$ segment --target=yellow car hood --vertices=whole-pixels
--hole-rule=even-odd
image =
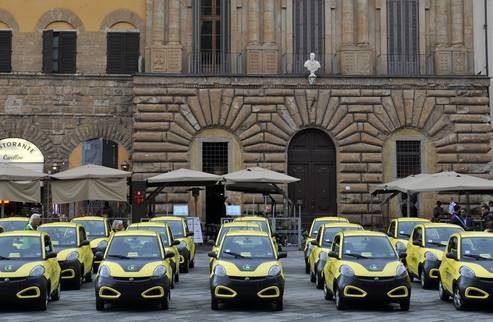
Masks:
[[[260,277],[267,276],[269,271],[272,266],[277,265],[282,267],[279,261],[264,261],[260,262],[253,260],[238,260],[230,261],[218,260],[216,264],[224,267],[228,276],[249,277]]]
[[[396,276],[396,271],[398,266],[402,265],[400,261],[390,261],[383,259],[377,259],[373,260],[365,260],[360,262],[352,261],[342,261],[340,266],[346,265],[352,268],[356,276],[365,277],[391,277]]]
[[[91,249],[97,248],[98,244],[102,241],[104,240],[108,242],[109,240],[109,238],[107,237],[100,237],[102,238],[97,238],[90,241],[90,245]]]
[[[162,261],[158,261],[148,262],[148,260],[139,260],[129,259],[131,260],[113,261],[103,261],[100,266],[104,265],[108,267],[113,277],[149,277],[153,275],[154,270],[157,266],[162,265],[168,269],[168,266]]]
[[[9,278],[14,277],[27,277],[30,273],[33,268],[39,265],[45,266],[43,261],[29,261],[18,259],[20,260],[4,260],[0,261],[0,277],[4,278],[9,277]]]
[[[477,278],[486,278],[493,279],[493,261],[484,261],[482,262],[475,263],[467,262],[468,263],[463,262],[464,266],[466,266],[473,270]]]

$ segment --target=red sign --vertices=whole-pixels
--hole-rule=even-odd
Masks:
[[[144,192],[140,191],[135,191],[133,195],[133,203],[137,205],[142,205],[144,203],[145,197]]]

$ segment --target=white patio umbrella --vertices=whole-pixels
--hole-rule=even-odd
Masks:
[[[300,180],[300,179],[281,173],[267,169],[262,168],[258,167],[254,167],[230,173],[224,176],[226,180],[227,184],[242,183],[261,183],[282,184],[286,184],[296,182]]]
[[[179,186],[202,186],[211,184],[215,184],[222,180],[224,177],[212,174],[195,170],[187,169],[182,168],[182,169],[175,170],[155,176],[148,178],[147,181],[149,184],[156,185]]]

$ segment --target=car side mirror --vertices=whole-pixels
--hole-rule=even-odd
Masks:
[[[338,254],[334,251],[330,251],[328,254],[329,257],[334,258],[338,258]]]
[[[288,257],[287,256],[287,252],[279,252],[277,258],[279,259]]]
[[[194,232],[188,232],[187,235],[187,237],[190,237],[194,236]]]
[[[90,241],[88,240],[84,240],[83,241],[82,240],[80,244],[81,248],[83,246],[88,246],[90,245]]]
[[[398,256],[399,256],[400,259],[402,259],[406,258],[407,254],[406,252],[399,252]]]
[[[50,259],[55,258],[57,257],[57,253],[55,252],[47,252],[46,255],[46,259]]]
[[[173,239],[172,246],[176,246],[180,245],[180,241],[178,240],[174,240]]]
[[[208,258],[209,257],[217,259],[217,253],[215,252],[209,252],[208,254]]]
[[[176,255],[175,254],[173,251],[169,251],[165,253],[165,258],[167,259],[172,258]]]
[[[95,260],[100,261],[102,261],[104,256],[104,253],[101,251],[99,251],[95,253]]]
[[[458,260],[457,256],[458,255],[452,252],[447,252],[446,255],[447,258],[455,260]]]
[[[311,243],[311,245],[315,246],[319,246],[318,242],[315,240],[313,240],[309,243]]]

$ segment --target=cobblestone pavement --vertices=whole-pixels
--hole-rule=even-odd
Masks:
[[[452,304],[440,301],[436,290],[421,290],[416,282],[413,287],[411,308],[409,312],[399,312],[396,307],[361,307],[341,312],[336,310],[334,303],[325,301],[322,291],[316,289],[304,272],[304,266],[301,252],[289,252],[288,258],[284,260],[287,277],[284,308],[283,312],[273,312],[270,306],[225,307],[220,311],[211,311],[207,269],[208,259],[205,251],[201,251],[197,259],[196,268],[189,273],[181,275],[181,281],[172,292],[172,302],[169,311],[163,311],[153,307],[111,307],[103,312],[96,312],[93,284],[84,284],[81,291],[64,291],[59,302],[50,303],[48,312],[27,312],[21,308],[0,309],[0,321],[99,321],[103,320],[134,321],[174,320],[185,321],[301,321],[309,320],[329,321],[382,321],[386,320],[413,321],[465,321],[492,320],[492,311],[474,311],[460,312],[455,310]]]

